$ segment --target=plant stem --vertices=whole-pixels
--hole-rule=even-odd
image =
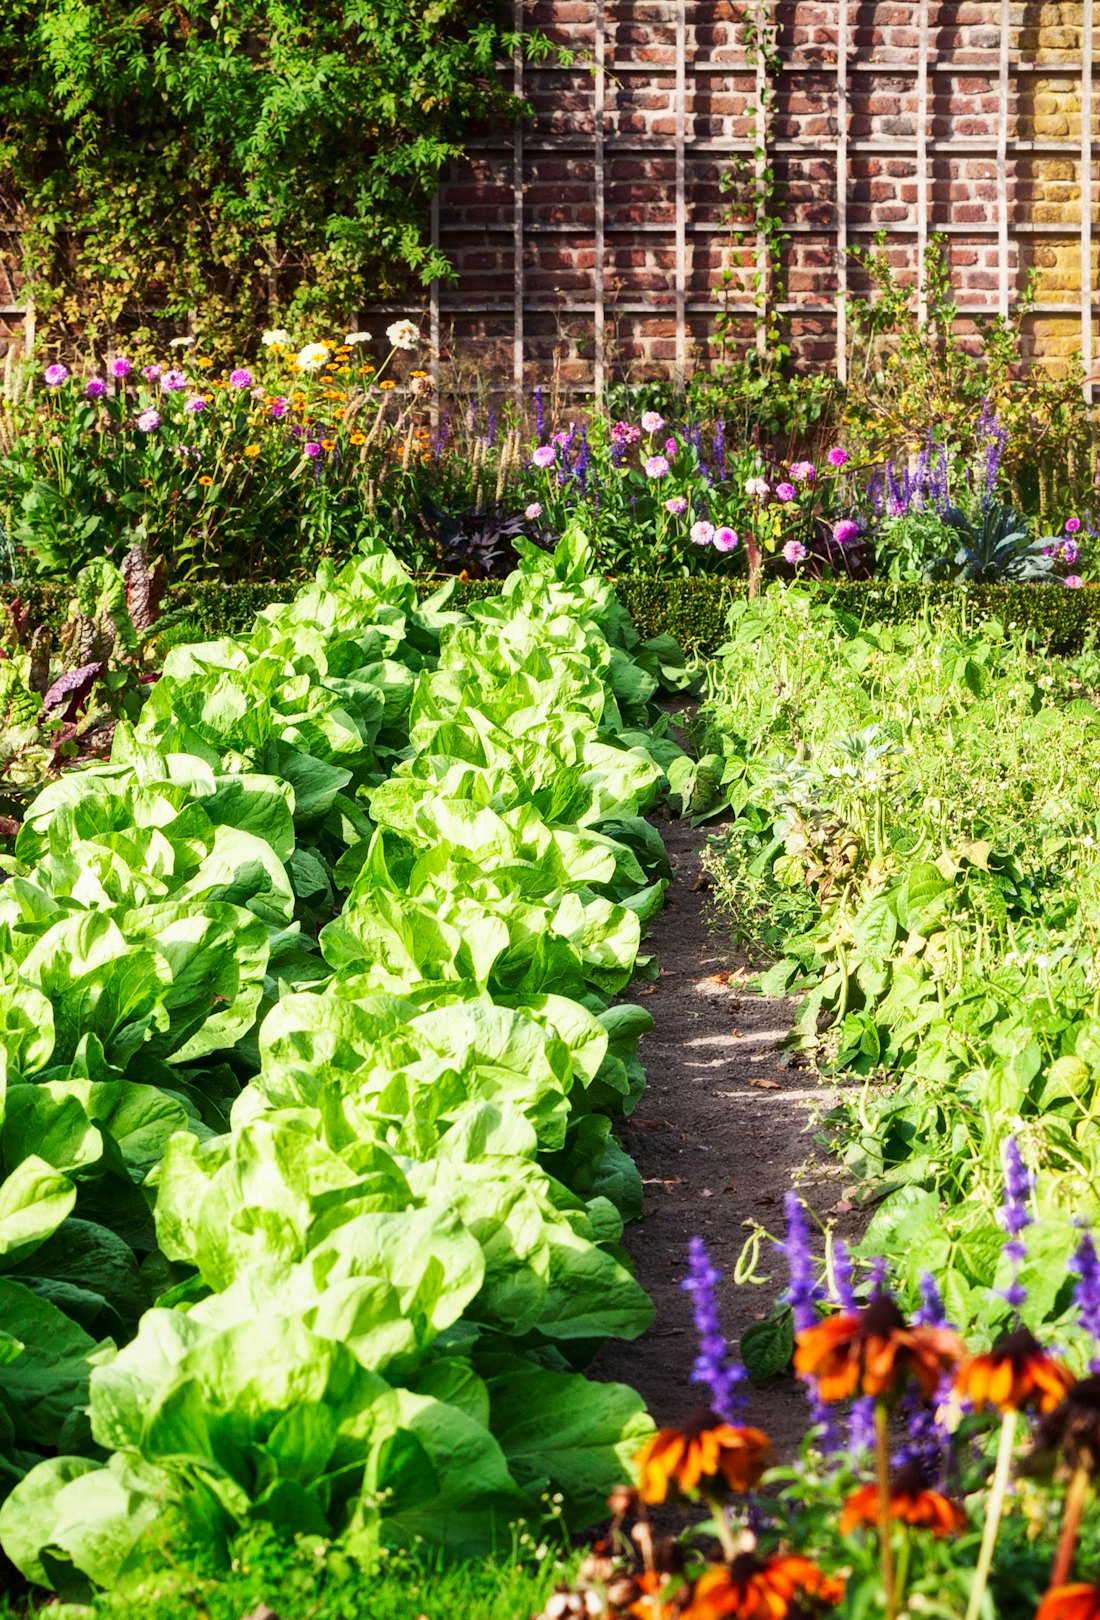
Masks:
[[[1016,1426],[1016,1412],[1011,1410],[1003,1415],[996,1461],[990,1494],[987,1504],[984,1531],[966,1614],[966,1620],[976,1620],[988,1581],[1009,1479]]]
[[[1090,1481],[1087,1470],[1079,1464],[1071,1477],[1064,1502],[1062,1524],[1049,1584],[1050,1588],[1066,1583],[1070,1575],[1084,1506]]]
[[[875,1407],[876,1471],[879,1517],[879,1540],[885,1598],[886,1620],[895,1620],[897,1611],[890,1506],[889,1468],[888,1409],[883,1402],[878,1402]]]
[[[724,1502],[718,1497],[708,1495],[706,1499],[713,1512],[716,1532],[722,1547],[723,1555],[728,1563],[732,1563],[738,1553],[738,1546],[726,1514]]]

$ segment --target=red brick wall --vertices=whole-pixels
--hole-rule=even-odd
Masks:
[[[833,303],[837,288],[837,3],[846,3],[849,30],[848,223],[852,242],[870,245],[869,227],[888,231],[890,260],[900,281],[915,282],[918,184],[914,152],[860,150],[867,141],[903,147],[917,138],[917,77],[897,64],[917,61],[919,6],[899,0],[780,0],[774,11],[783,70],[773,77],[769,148],[791,233],[782,251],[783,297],[794,351],[805,363],[835,363],[836,316],[803,306]],[[608,378],[668,371],[676,359],[674,183],[676,0],[606,0],[605,255]],[[524,72],[524,91],[536,111],[523,140],[524,367],[527,380],[547,380],[556,361],[566,382],[592,385],[595,188],[593,73],[596,0],[528,0],[524,21],[577,55],[573,66]],[[1043,273],[1031,329],[1035,349],[1057,362],[1081,345],[1078,290],[1080,178],[1075,152],[1015,150],[1016,140],[1080,142],[1079,79],[1065,69],[1080,56],[1080,4],[1013,2],[1008,136],[1011,286],[1015,292],[1032,264]],[[930,230],[946,227],[957,296],[965,307],[996,310],[998,293],[996,153],[944,149],[959,142],[997,141],[999,0],[930,1],[928,213]],[[724,270],[739,260],[719,226],[725,202],[718,181],[732,154],[707,147],[753,137],[754,77],[745,65],[742,0],[686,0],[686,295],[689,369],[712,354],[713,302]],[[514,154],[509,130],[490,132],[445,177],[440,198],[440,236],[459,278],[439,291],[443,356],[512,376]],[[1050,64],[1048,73],[1014,70],[1020,60]],[[848,285],[857,294],[866,282],[853,266]],[[753,339],[753,320],[741,322],[746,343]],[[1037,223],[1058,228],[1054,236],[1029,229]]]

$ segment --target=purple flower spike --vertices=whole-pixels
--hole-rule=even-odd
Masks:
[[[1081,1324],[1095,1342],[1100,1342],[1100,1261],[1091,1232],[1085,1230],[1069,1267],[1079,1278],[1073,1292]],[[1100,1356],[1094,1356],[1089,1363],[1090,1373],[1100,1373]]]
[[[789,1275],[789,1285],[785,1298],[791,1307],[795,1332],[800,1334],[818,1321],[817,1303],[824,1298],[824,1291],[817,1282],[805,1207],[796,1193],[790,1189],[785,1196],[785,1211],[787,1226],[785,1243],[778,1246],[786,1258]]]
[[[1022,1160],[1015,1137],[1006,1140],[1004,1155],[1004,1198],[999,1214],[1000,1223],[1008,1236],[1003,1248],[1004,1255],[1012,1263],[1013,1275],[1009,1287],[1002,1291],[1002,1296],[1011,1307],[1018,1311],[1026,1301],[1026,1292],[1020,1280],[1019,1273],[1027,1252],[1022,1235],[1033,1220],[1028,1205],[1034,1182]]]
[[[947,1320],[943,1301],[934,1277],[929,1271],[924,1271],[920,1279],[919,1287],[921,1306],[915,1317],[915,1322],[920,1325],[939,1327],[945,1326]]]
[[[746,1376],[740,1364],[731,1354],[722,1329],[715,1290],[722,1274],[712,1265],[704,1239],[695,1235],[689,1242],[689,1273],[681,1285],[693,1297],[693,1318],[699,1341],[699,1352],[690,1375],[693,1382],[705,1384],[710,1388],[712,1410],[725,1421],[732,1421],[738,1408],[745,1404],[746,1398],[742,1387]]]
[[[847,1313],[855,1313],[861,1308],[855,1289],[851,1256],[847,1246],[841,1239],[834,1244],[834,1259],[833,1268],[836,1299],[842,1310]]]

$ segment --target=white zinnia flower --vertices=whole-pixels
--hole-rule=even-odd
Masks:
[[[189,347],[194,344],[196,340],[194,336],[179,336],[169,341],[168,347],[174,349]]]
[[[261,339],[262,345],[266,347],[280,346],[285,347],[289,346],[292,340],[290,335],[285,329],[274,329],[263,332]]]
[[[305,345],[296,356],[296,362],[299,368],[305,370],[318,370],[328,361],[330,350],[326,345],[320,342]]]
[[[387,339],[394,348],[405,350],[411,350],[417,346],[420,334],[416,326],[410,321],[406,319],[391,324],[387,329]]]
[[[356,345],[368,342],[371,338],[371,333],[364,331],[355,331],[345,334],[344,342],[348,345]]]

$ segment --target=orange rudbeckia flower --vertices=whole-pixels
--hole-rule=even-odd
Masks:
[[[858,1392],[876,1398],[897,1394],[912,1376],[925,1400],[934,1396],[942,1374],[962,1357],[962,1340],[950,1329],[908,1325],[893,1299],[881,1295],[860,1312],[834,1316],[817,1323],[798,1336],[794,1360],[795,1371],[816,1381],[819,1396],[826,1404],[842,1400]]]
[[[844,1582],[826,1575],[808,1558],[795,1555],[778,1555],[762,1558],[751,1552],[741,1554],[729,1565],[709,1568],[695,1582],[690,1599],[681,1612],[684,1620],[780,1620],[805,1598],[816,1599],[827,1605],[835,1605],[843,1595]]]
[[[960,1533],[966,1526],[966,1514],[961,1507],[942,1494],[928,1487],[917,1465],[910,1463],[897,1472],[890,1484],[890,1516],[915,1527],[930,1529],[938,1538]],[[841,1535],[848,1535],[855,1527],[865,1525],[877,1529],[879,1522],[878,1490],[874,1484],[867,1484],[848,1497],[844,1505],[839,1525]]]
[[[1100,1474],[1100,1375],[1091,1374],[1073,1384],[1056,1407],[1042,1417],[1038,1431],[1037,1442],[1040,1460],[1043,1453],[1060,1453],[1070,1472],[1082,1467],[1093,1480]]]
[[[1044,1596],[1037,1611],[1036,1620],[1100,1620],[1100,1586],[1088,1583],[1070,1583],[1051,1588]]]
[[[681,1427],[661,1429],[646,1444],[636,1459],[639,1472],[638,1492],[643,1503],[663,1503],[673,1494],[691,1495],[700,1485],[711,1490],[716,1486],[743,1493],[753,1488],[774,1458],[768,1437],[758,1429],[728,1424],[709,1409],[699,1409]]]
[[[1026,1327],[1021,1326],[997,1342],[990,1351],[970,1357],[959,1369],[956,1379],[956,1390],[978,1408],[992,1406],[1002,1413],[1034,1407],[1046,1414],[1058,1406],[1075,1381],[1073,1375],[1065,1365],[1050,1355]]]

